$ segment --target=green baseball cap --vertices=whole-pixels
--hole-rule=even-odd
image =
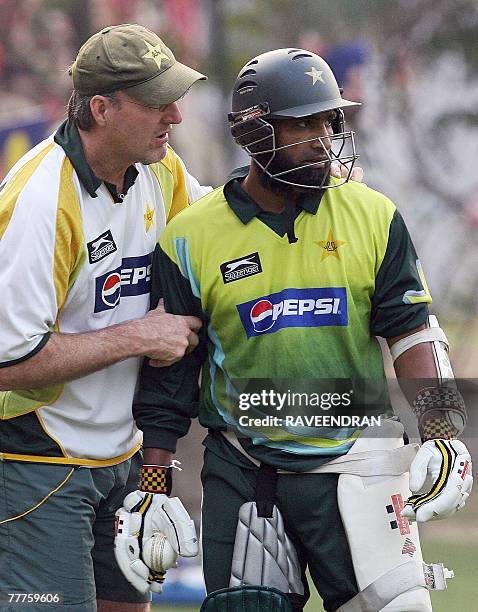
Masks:
[[[75,90],[84,95],[93,95],[101,93],[110,93],[120,89],[139,102],[149,107],[157,108],[176,101],[182,97],[196,81],[208,79],[205,75],[177,61],[171,51],[156,34],[144,27],[136,24],[124,24],[107,27],[90,37],[79,50],[76,60],[70,67],[69,72],[72,77]]]

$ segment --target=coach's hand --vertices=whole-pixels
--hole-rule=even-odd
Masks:
[[[349,171],[348,167],[334,160],[331,165],[331,175],[337,178],[347,178]],[[364,172],[362,168],[358,166],[354,166],[350,175],[349,180],[361,183],[363,182]]]
[[[449,440],[437,439],[426,441],[420,448],[411,465],[410,472],[410,490],[414,493],[418,493],[425,483],[427,476],[431,476],[433,484],[430,490],[423,494],[412,495],[407,501],[401,513],[402,517],[419,522],[449,517],[462,508],[470,494],[473,482],[472,473],[471,457],[465,445],[459,440]]]
[[[175,567],[178,556],[193,557],[198,554],[198,541],[194,524],[178,497],[170,498],[165,495],[148,493],[138,490],[127,495],[121,508],[116,512],[115,556],[119,566],[127,580],[138,590],[144,593],[148,591],[161,592],[165,574],[168,569]]]
[[[150,365],[154,367],[162,367],[171,365],[179,360],[187,353],[193,350],[198,344],[198,333],[202,325],[201,321],[198,317],[168,314],[165,310],[163,300],[160,300],[157,308],[148,312],[144,318],[135,322],[140,328],[147,346],[143,353],[150,358]]]

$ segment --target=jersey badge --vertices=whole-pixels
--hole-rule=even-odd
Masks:
[[[224,283],[226,284],[240,279],[258,274],[262,272],[262,268],[258,251],[247,255],[224,263],[220,265],[220,268]]]
[[[154,213],[155,211],[149,207],[149,204],[147,204],[147,209],[145,213],[144,214],[145,227],[146,233],[148,233],[150,228],[154,223]]]
[[[274,333],[285,328],[297,327],[348,326],[348,315],[346,291],[346,287],[326,287],[328,288],[287,289],[237,305],[240,318],[248,338],[265,334]]]
[[[330,228],[327,236],[325,240],[315,241],[313,242],[318,246],[323,249],[322,256],[320,262],[324,261],[328,257],[332,256],[340,261],[340,255],[338,249],[343,246],[347,242],[339,240],[334,237],[332,228]]]
[[[89,263],[92,264],[96,263],[117,250],[117,247],[114,241],[111,231],[109,229],[93,240],[87,243]]]

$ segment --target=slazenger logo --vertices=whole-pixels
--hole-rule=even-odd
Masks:
[[[220,269],[222,274],[223,280],[225,284],[246,277],[255,275],[262,272],[261,264],[258,252],[256,252],[249,255],[221,264]]]
[[[145,256],[124,258],[121,265],[117,268],[106,273],[95,279],[95,305],[94,312],[96,313],[115,308],[120,302],[121,298],[146,294],[149,294],[151,282],[151,255],[143,255]]]
[[[345,287],[332,287],[328,288],[298,289],[288,289],[237,305],[237,309],[248,338],[268,333],[274,333],[284,328],[295,327],[348,326],[348,316],[346,292]]]
[[[111,253],[117,251],[117,247],[114,241],[111,231],[108,230],[93,240],[87,243],[88,255],[90,264],[96,263]]]

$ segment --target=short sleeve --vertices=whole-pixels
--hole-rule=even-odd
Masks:
[[[411,330],[425,323],[428,313],[428,306],[432,301],[420,261],[403,219],[399,212],[395,211],[390,226],[387,246],[385,255],[376,277],[374,296],[372,300],[371,323],[371,332],[375,335],[385,337],[393,337]]]

